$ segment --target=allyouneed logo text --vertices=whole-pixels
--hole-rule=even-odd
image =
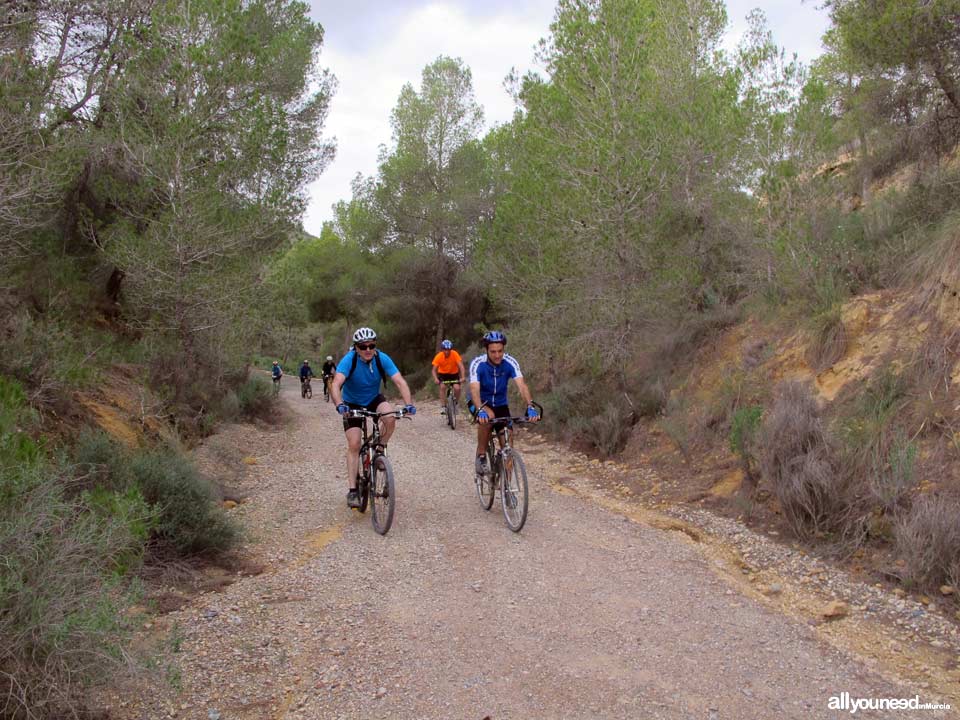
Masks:
[[[853,698],[849,692],[842,692],[838,695],[831,696],[828,702],[828,709],[837,710],[846,710],[852,715],[862,710],[950,710],[950,704],[922,702],[918,695],[911,698]]]

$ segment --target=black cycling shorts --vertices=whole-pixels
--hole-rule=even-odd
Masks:
[[[449,381],[455,381],[459,383],[460,377],[458,373],[438,373],[438,378],[440,382]]]
[[[502,427],[507,423],[501,422],[497,422],[496,419],[511,418],[512,414],[508,405],[503,405],[495,407],[485,406],[481,409],[487,410],[488,414],[493,414],[494,421],[493,425],[496,427]]]
[[[383,394],[379,394],[373,401],[367,405],[363,405],[351,403],[346,403],[351,410],[361,409],[365,409],[371,412],[376,412],[381,403],[386,402],[386,398]],[[343,417],[343,427],[345,431],[352,427],[363,428],[364,418]]]

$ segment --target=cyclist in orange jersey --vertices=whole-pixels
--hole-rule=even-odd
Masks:
[[[441,342],[441,350],[434,358],[432,362],[432,374],[435,382],[438,386],[442,415],[445,411],[446,394],[450,387],[445,385],[443,381],[458,381],[453,387],[456,402],[459,403],[461,390],[461,383],[465,381],[466,373],[461,356],[453,347],[452,341],[446,339]]]

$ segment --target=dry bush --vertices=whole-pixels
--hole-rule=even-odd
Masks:
[[[761,432],[760,468],[762,476],[779,502],[785,517],[797,535],[804,538],[841,528],[847,507],[845,483],[840,479],[833,449],[823,426],[815,399],[808,385],[793,380],[782,384],[778,390],[774,404],[764,421]]]
[[[610,402],[601,411],[589,418],[581,417],[575,419],[570,425],[577,435],[585,439],[605,457],[610,457],[620,452],[625,446],[632,431],[633,423],[633,417],[624,403]]]
[[[816,317],[814,323],[806,353],[806,363],[819,372],[830,367],[842,358],[847,348],[847,335],[845,326],[842,320],[841,307],[837,305]]]
[[[960,498],[950,495],[922,495],[915,500],[909,512],[900,517],[894,527],[894,534],[897,553],[906,563],[902,581],[923,588],[930,588],[945,584],[957,586],[960,580]]]
[[[952,439],[960,428],[954,423],[956,401],[953,396],[953,382],[951,376],[954,368],[960,360],[960,330],[950,329],[938,321],[931,321],[924,343],[915,351],[911,361],[904,368],[903,374],[910,394],[909,418],[917,433],[938,433],[948,439]]]

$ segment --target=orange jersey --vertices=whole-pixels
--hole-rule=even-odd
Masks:
[[[449,357],[445,357],[444,351],[439,352],[432,361],[432,365],[437,368],[438,373],[443,374],[459,374],[459,366],[462,360],[460,354],[455,350],[451,350]]]

